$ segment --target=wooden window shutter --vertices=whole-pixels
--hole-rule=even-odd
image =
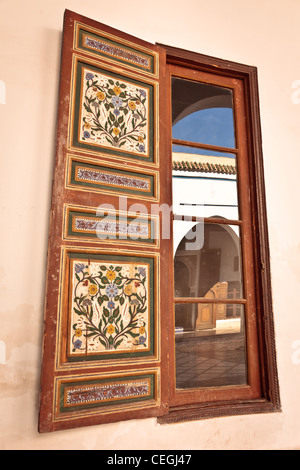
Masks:
[[[168,376],[161,371],[164,353],[162,335],[166,325],[164,315],[168,310],[169,295],[168,268],[172,258],[170,237],[161,237],[162,212],[156,209],[162,205],[171,206],[171,173],[164,146],[165,107],[163,102],[165,94],[165,57],[163,49],[66,10],[65,15],[57,132],[56,158],[53,184],[47,269],[47,282],[45,306],[45,323],[41,385],[39,432],[45,432],[130,419],[158,416],[166,412],[166,400],[162,394],[162,383]]]

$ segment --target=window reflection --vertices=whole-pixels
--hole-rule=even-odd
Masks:
[[[180,317],[191,317],[196,311],[196,325],[198,321],[202,324],[206,323],[206,328],[187,332],[181,327],[177,327],[175,337],[176,363],[176,389],[197,388],[247,384],[246,344],[244,330],[244,305],[206,304],[176,304],[175,309],[175,316],[178,321]],[[231,315],[237,307],[239,312],[236,316]]]
[[[197,223],[181,221],[174,225],[174,235],[181,239],[177,244],[174,262],[175,288],[175,308],[176,374],[177,388],[186,388],[205,387],[247,384],[247,375],[244,326],[244,305],[238,302],[243,296],[239,227],[212,223]],[[178,236],[178,228],[182,232],[190,226],[183,237]],[[204,299],[198,303],[191,301],[192,297]],[[233,298],[236,302],[230,303]],[[222,302],[226,298],[228,302]],[[207,298],[207,302],[202,301]]]
[[[226,88],[178,78],[172,78],[172,121],[173,211],[175,215],[173,224],[175,317],[176,387],[180,389],[209,387],[247,384],[246,342],[245,338],[242,267],[239,225],[230,223],[230,221],[239,219],[236,159],[235,152],[228,152],[221,148],[235,149],[233,101],[232,91]],[[209,219],[223,219],[223,223],[209,222]]]
[[[239,218],[238,201],[238,194],[236,174],[236,165],[235,158],[222,157],[216,156],[208,156],[173,152],[173,203],[174,213],[178,215],[192,215],[202,217],[211,217],[217,215],[221,217],[233,220]]]
[[[192,215],[203,217],[210,217],[215,214],[230,219],[239,219],[236,170],[236,158],[234,153],[221,152],[217,149],[197,148],[192,144],[212,144],[218,147],[235,148],[235,139],[232,89],[172,77],[172,138],[182,140],[191,144],[184,145],[173,144],[172,151],[173,181],[173,205],[175,214]]]
[[[175,292],[175,298],[182,297],[206,297],[212,299],[239,299],[243,297],[242,280],[240,239],[238,226],[230,226],[218,224],[213,224],[200,222],[196,224],[192,222],[174,221],[174,246],[176,250],[174,262]],[[188,228],[187,232],[183,235],[184,231]]]
[[[172,78],[172,121],[173,125],[172,134],[172,138],[198,143],[222,146],[231,148],[235,147],[234,125],[232,91],[226,88],[193,81],[176,78]]]

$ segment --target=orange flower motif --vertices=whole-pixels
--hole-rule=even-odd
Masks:
[[[95,295],[98,291],[98,289],[96,285],[94,284],[92,284],[90,285],[88,290],[90,295]]]
[[[114,128],[113,131],[113,132],[116,136],[119,135],[120,131],[118,128]]]
[[[128,285],[125,285],[124,289],[124,293],[128,296],[130,296],[132,293],[132,288],[130,284],[126,284]]]
[[[110,334],[113,334],[115,330],[114,326],[110,324],[107,328],[107,332]]]
[[[105,98],[105,93],[101,92],[98,92],[97,94],[97,98],[101,101],[103,101]]]
[[[131,110],[135,110],[136,109],[136,105],[133,101],[129,101],[128,104],[128,105]]]
[[[106,274],[106,276],[109,281],[113,281],[116,277],[116,273],[114,271],[110,270],[108,270]]]
[[[121,92],[121,88],[118,86],[114,86],[113,90],[116,95],[118,96]]]

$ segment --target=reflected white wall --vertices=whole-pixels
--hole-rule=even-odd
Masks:
[[[221,217],[231,220],[236,220],[239,218],[238,209],[237,184],[235,175],[221,175],[210,173],[175,171],[173,174],[173,210],[175,215],[190,216],[195,216],[199,218]],[[186,221],[174,221],[173,230],[173,251],[175,255],[179,243],[182,239],[197,223]],[[238,227],[232,225],[232,229],[238,237]],[[199,238],[198,244],[202,242]],[[197,249],[202,248],[199,245]]]

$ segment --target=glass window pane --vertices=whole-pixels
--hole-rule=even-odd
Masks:
[[[193,215],[203,217],[221,217],[234,220],[239,218],[236,163],[235,155],[224,153],[211,151],[207,150],[173,145],[172,159],[173,195],[173,203],[174,213],[180,215]]]
[[[228,88],[172,77],[172,138],[193,142],[221,146],[231,148],[235,148],[235,141],[232,91]]]
[[[247,385],[246,343],[244,329],[244,306],[235,304],[211,304],[175,304],[175,340],[176,362],[176,388],[180,389],[240,385]]]
[[[175,298],[182,297],[205,297],[211,299],[238,299],[243,298],[242,279],[242,266],[239,227],[220,224],[215,224],[199,222],[175,221],[173,226],[174,242],[174,264]]]

